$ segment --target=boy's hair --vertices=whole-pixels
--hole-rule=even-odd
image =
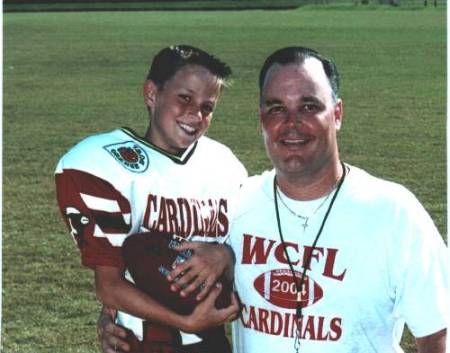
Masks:
[[[222,85],[226,85],[226,81],[232,72],[229,66],[214,56],[200,49],[187,45],[177,45],[164,48],[154,57],[149,71],[147,77],[148,80],[152,80],[160,90],[162,89],[166,81],[167,81],[173,77],[179,69],[187,65],[197,65],[205,68],[222,81]]]
[[[340,96],[339,92],[340,80],[340,76],[335,63],[331,60],[323,57],[316,51],[312,49],[304,47],[287,47],[278,50],[273,53],[267,58],[262,67],[259,76],[259,85],[260,93],[262,93],[264,82],[268,71],[273,64],[287,65],[292,63],[297,64],[302,64],[306,59],[311,57],[315,58],[321,62],[329,82],[332,89],[333,99],[337,100]]]

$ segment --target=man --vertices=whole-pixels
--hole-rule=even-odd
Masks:
[[[182,45],[162,49],[154,58],[144,88],[144,100],[149,112],[150,123],[144,138],[125,128],[89,137],[78,144],[62,157],[56,169],[56,181],[58,202],[63,216],[80,250],[83,265],[94,270],[97,297],[104,304],[103,317],[112,317],[119,309],[118,322],[127,329],[118,328],[126,340],[119,342],[119,347],[131,348],[135,352],[229,352],[230,348],[222,326],[200,336],[179,333],[179,329],[193,334],[220,325],[236,314],[238,306],[234,296],[229,307],[218,311],[213,305],[220,291],[209,278],[216,278],[215,268],[221,274],[224,268],[213,264],[219,259],[225,259],[231,255],[223,246],[207,245],[197,247],[194,255],[189,262],[198,273],[197,279],[204,288],[201,297],[209,293],[208,297],[198,305],[191,315],[180,315],[165,307],[132,285],[124,276],[125,267],[120,249],[124,239],[131,234],[149,231],[156,231],[209,242],[223,242],[228,231],[230,214],[233,208],[232,199],[246,175],[245,169],[228,148],[204,136],[209,126],[221,91],[231,71],[228,66],[208,53],[190,46]]]
[[[402,186],[376,178],[357,168],[340,162],[336,135],[343,121],[343,104],[339,96],[339,76],[335,65],[313,50],[299,47],[280,49],[268,57],[260,73],[260,120],[266,151],[274,166],[274,170],[249,179],[242,187],[239,210],[232,227],[230,243],[236,254],[235,282],[243,307],[241,317],[233,325],[234,353],[269,352],[274,351],[320,353],[379,352],[385,353],[402,351],[398,345],[405,321],[415,337],[419,352],[445,353],[445,346],[448,293],[446,271],[447,267],[445,246],[432,221],[415,197]]]
[[[242,314],[233,324],[234,353],[271,352],[343,353],[356,352],[400,352],[399,342],[405,321],[416,338],[419,353],[444,353],[445,347],[448,288],[446,277],[447,264],[445,246],[429,216],[412,194],[399,185],[375,178],[358,168],[340,162],[336,135],[342,124],[343,104],[339,96],[339,75],[334,63],[311,49],[299,47],[289,47],[277,51],[268,57],[260,72],[260,119],[266,151],[274,166],[274,170],[248,179],[241,188],[239,209],[233,221],[229,242],[236,254],[235,285],[242,302]],[[184,270],[183,264],[172,273],[173,278]]]

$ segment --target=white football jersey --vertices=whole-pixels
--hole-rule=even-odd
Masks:
[[[129,129],[122,128],[110,132],[89,137],[79,143],[63,156],[57,165],[56,174],[57,197],[61,212],[70,230],[80,249],[83,265],[93,268],[98,265],[124,267],[120,247],[127,235],[139,232],[154,230],[196,240],[215,241],[222,242],[229,231],[230,216],[234,208],[233,197],[247,175],[245,168],[227,147],[207,137],[203,137],[188,148],[182,156],[171,155],[139,137]]]

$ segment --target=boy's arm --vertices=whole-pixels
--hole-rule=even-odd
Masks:
[[[215,309],[215,301],[220,292],[221,288],[217,287],[213,289],[208,297],[195,308],[192,314],[188,315],[180,315],[164,306],[136,288],[123,278],[121,270],[115,267],[103,266],[97,266],[95,269],[95,275],[96,293],[99,300],[105,305],[112,308],[123,311],[146,320],[151,320],[192,333],[222,324],[235,316],[239,308],[236,298],[232,296],[232,302],[229,307],[222,309]]]

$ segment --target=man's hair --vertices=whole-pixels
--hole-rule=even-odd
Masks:
[[[152,80],[160,90],[162,89],[166,81],[170,80],[175,75],[178,70],[187,65],[197,65],[205,68],[211,72],[216,77],[221,80],[223,85],[226,85],[226,80],[231,74],[231,68],[226,64],[212,55],[200,49],[187,45],[177,45],[164,48],[154,57],[149,71],[147,77],[148,80]]]
[[[331,59],[324,58],[316,51],[312,49],[304,47],[287,47],[278,50],[273,53],[267,58],[262,67],[259,76],[259,85],[260,93],[262,93],[264,83],[267,73],[273,64],[287,65],[288,64],[301,64],[308,58],[315,58],[321,62],[326,75],[332,89],[333,100],[336,100],[340,97],[339,92],[340,78],[339,73],[335,64]]]

